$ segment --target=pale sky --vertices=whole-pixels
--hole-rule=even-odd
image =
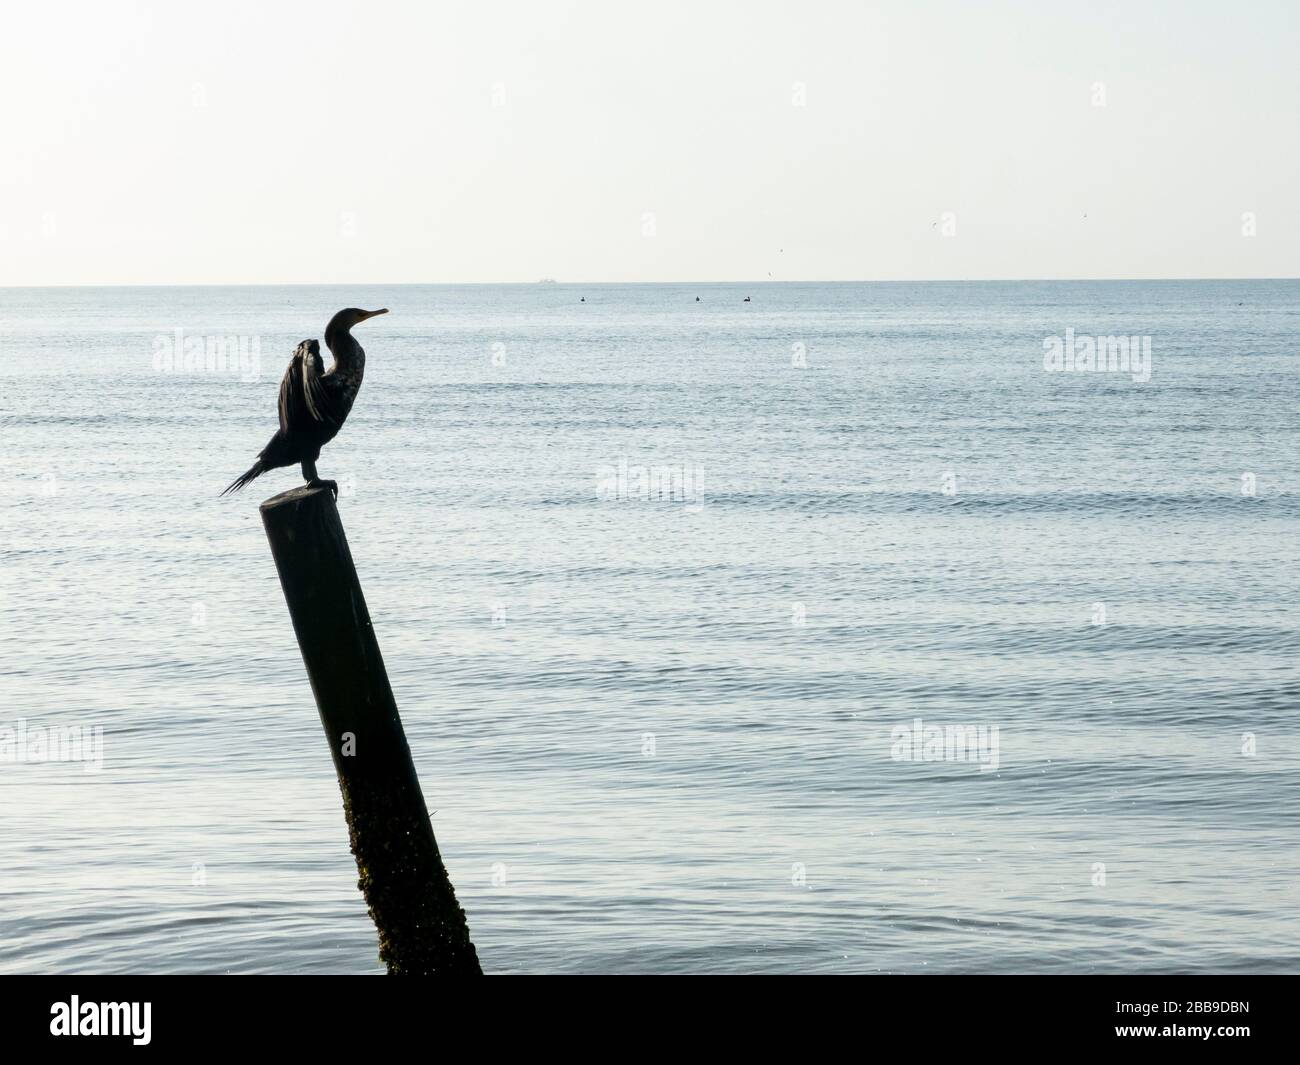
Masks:
[[[48,2],[7,5],[0,54],[4,141],[0,163],[0,284],[591,281],[1135,277],[1294,277],[1300,274],[1300,10],[1294,0],[1183,2],[759,0],[380,2]]]

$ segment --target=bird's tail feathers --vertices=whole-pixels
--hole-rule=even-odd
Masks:
[[[259,457],[250,468],[237,478],[222,491],[222,496],[239,490],[266,471],[267,468]]]

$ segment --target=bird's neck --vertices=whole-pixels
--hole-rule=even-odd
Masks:
[[[334,359],[335,369],[341,372],[359,372],[364,368],[365,358],[364,350],[348,330],[327,331],[325,341]]]

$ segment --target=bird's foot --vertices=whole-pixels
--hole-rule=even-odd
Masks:
[[[337,501],[338,495],[338,486],[336,481],[314,478],[307,483],[306,487],[311,488],[328,488],[332,494],[333,498]]]

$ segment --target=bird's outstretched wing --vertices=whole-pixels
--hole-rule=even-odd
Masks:
[[[279,394],[279,416],[281,431],[287,434],[328,427],[336,430],[341,423],[335,412],[331,392],[324,382],[324,369],[317,340],[307,340],[299,344],[282,381]]]

